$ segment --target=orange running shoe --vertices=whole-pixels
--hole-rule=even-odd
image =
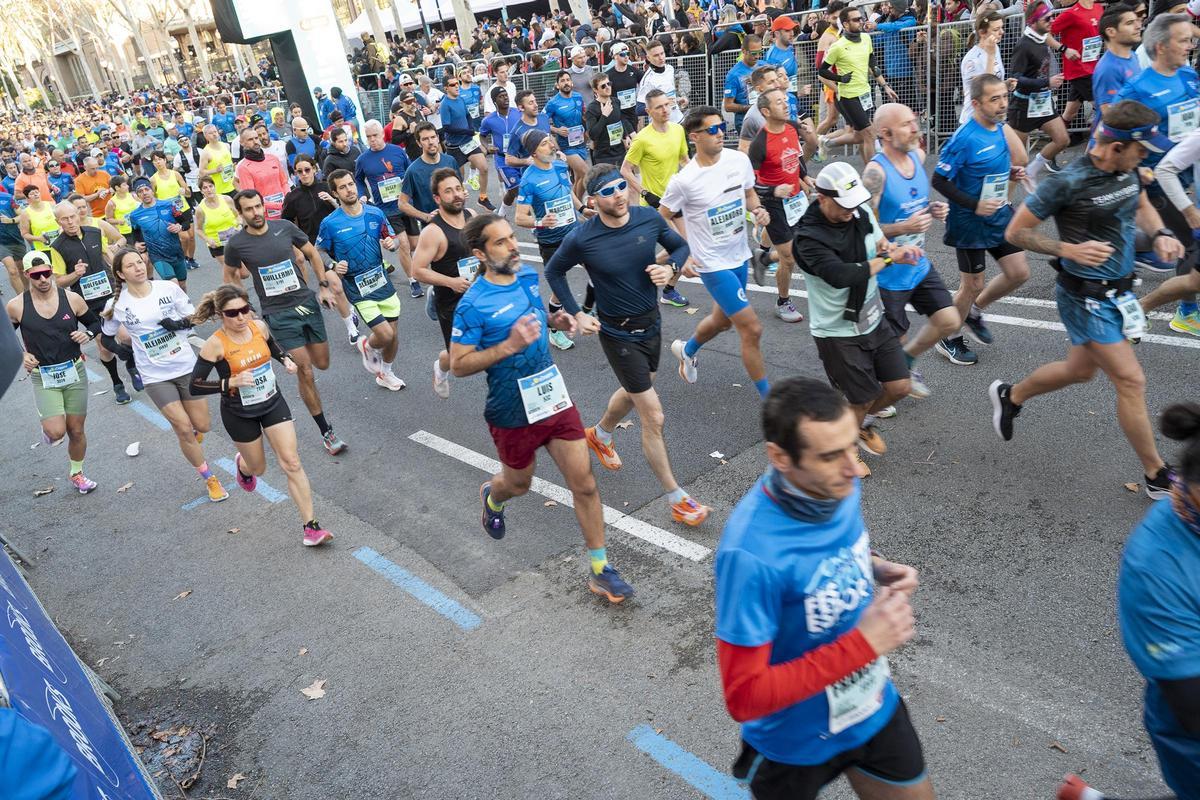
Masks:
[[[693,527],[698,526],[706,520],[711,510],[709,507],[700,504],[689,496],[677,503],[671,505],[672,516],[674,520]]]
[[[612,445],[601,442],[597,436],[595,427],[590,427],[585,430],[585,438],[589,447],[595,454],[601,465],[607,469],[614,471],[620,469],[622,465],[622,461]]]

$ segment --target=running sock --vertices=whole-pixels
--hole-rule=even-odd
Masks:
[[[694,336],[685,343],[684,350],[685,355],[693,359],[701,346],[700,344],[696,342]]]
[[[510,207],[502,201],[497,210],[497,215],[501,217],[505,217]]]
[[[73,476],[82,473],[83,465],[83,460],[78,460],[70,459],[70,475]]]
[[[761,398],[765,399],[769,391],[769,384],[768,379],[765,378],[754,381],[754,384],[759,393]]]
[[[904,355],[908,369],[911,371],[914,363],[915,363],[915,358],[906,351],[905,350]]]
[[[783,297],[777,298],[777,307],[781,307],[790,301],[790,296],[785,296]]]
[[[303,527],[306,529],[319,530],[320,526],[319,522],[315,518],[305,523]]]
[[[1181,301],[1179,304],[1179,313],[1184,316],[1188,316],[1197,312],[1198,306],[1196,301]]]
[[[588,282],[585,294],[585,299],[583,305],[584,312],[589,312],[595,305],[595,292],[594,287],[591,282]]]
[[[676,489],[668,493],[667,498],[669,503],[673,505],[682,501],[688,497],[688,494],[682,489],[677,487]]]
[[[549,312],[551,315],[561,310],[562,310],[563,306],[559,303],[551,302],[548,305]]]
[[[214,476],[206,461],[197,467],[197,470],[202,477],[206,480]]]
[[[498,504],[494,503],[490,494],[488,494],[486,501],[487,505],[490,510],[498,513],[503,511],[504,507],[504,503]]]
[[[612,432],[605,430],[598,422],[594,428],[596,437],[600,442],[606,445],[611,445],[612,441]]]
[[[606,548],[602,547],[595,549],[589,549],[588,551],[590,558],[591,567],[593,574],[599,575],[607,564]]]
[[[108,373],[114,387],[122,383],[119,376],[116,357],[115,356],[106,361],[102,360],[102,364]]]
[[[353,312],[352,314],[343,317],[344,324],[348,333],[354,333],[358,331],[354,321]]]
[[[332,427],[327,421],[323,412],[312,415],[315,422],[318,426],[323,436],[324,435],[331,431]]]
[[[969,312],[968,316],[971,318],[978,318],[982,316],[982,311],[977,305],[973,303]]]

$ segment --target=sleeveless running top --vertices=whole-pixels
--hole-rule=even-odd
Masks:
[[[214,332],[221,342],[224,350],[224,360],[229,371],[228,378],[247,371],[255,373],[256,381],[253,387],[241,387],[237,392],[222,394],[222,406],[240,416],[258,417],[273,409],[281,399],[276,388],[269,346],[258,325],[252,322],[249,328],[251,335],[249,341],[240,343],[232,340],[222,327]]]
[[[52,241],[61,230],[54,213],[54,205],[48,202],[43,202],[40,210],[36,210],[32,204],[27,207],[27,211],[31,233],[35,235],[49,234],[48,238]],[[50,251],[50,245],[42,241],[36,241],[32,244],[36,250]]]
[[[910,152],[909,157],[914,166],[913,177],[904,177],[883,153],[879,153],[872,159],[885,171],[886,179],[880,199],[878,221],[883,225],[902,221],[928,208],[930,183],[922,165],[918,161],[916,155]],[[895,264],[876,275],[880,288],[897,291],[909,291],[922,281],[930,269],[929,260],[923,256],[916,265]],[[925,248],[926,233],[899,235],[891,238],[894,243]]]
[[[61,287],[57,289],[58,307],[52,318],[44,318],[36,311],[31,292],[25,291],[20,329],[26,350],[35,356],[41,366],[49,366],[77,360],[81,355],[80,345],[70,339],[70,334],[78,329],[78,320],[69,302],[66,291]]]
[[[233,182],[234,168],[231,155],[227,146],[222,146],[215,150],[211,145],[206,145],[205,150],[209,151],[209,159],[208,168],[221,167],[220,171],[212,175],[215,187],[219,194],[224,194],[233,190]]]
[[[204,233],[210,239],[219,241],[223,246],[237,229],[237,216],[234,210],[228,207],[218,199],[218,204],[216,208],[209,205],[207,201],[202,202],[204,213]]]
[[[133,231],[126,219],[129,213],[135,209],[141,202],[131,194],[127,194],[123,199],[119,194],[114,194],[113,201],[113,216],[118,222],[117,227],[118,231],[124,235],[129,235]]]
[[[155,190],[156,197],[161,200],[174,200],[180,198],[176,201],[177,209],[180,213],[187,211],[190,207],[183,195],[182,187],[176,179],[173,172],[168,172],[170,179],[166,181],[160,181],[159,178],[162,173],[157,172],[150,178]]]
[[[436,273],[451,277],[467,277],[473,279],[479,266],[479,260],[473,256],[463,240],[461,229],[454,227],[439,214],[435,213],[430,223],[440,228],[447,239],[447,247],[444,255],[441,259],[431,262],[430,267]],[[438,306],[445,308],[455,305],[462,296],[448,287],[435,286],[435,300]],[[474,215],[470,210],[464,210],[464,217],[468,220]]]

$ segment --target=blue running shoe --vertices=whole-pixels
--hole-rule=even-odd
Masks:
[[[942,339],[935,346],[935,350],[953,364],[964,366],[975,365],[978,360],[977,354],[970,350],[962,336],[949,339]]]
[[[130,378],[135,391],[140,392],[144,390],[144,383],[139,371],[133,370],[130,374]]]
[[[588,587],[594,593],[603,596],[615,605],[634,595],[634,589],[623,580],[617,571],[611,565],[606,565],[600,574],[592,573],[589,578]]]
[[[965,332],[974,341],[980,344],[989,345],[993,342],[994,338],[990,330],[984,322],[982,314],[976,311],[973,311],[967,315],[965,322]]]
[[[503,511],[496,512],[491,509],[487,501],[491,493],[491,482],[484,482],[480,488],[480,494],[482,509],[481,523],[486,532],[493,538],[497,540],[504,538],[506,531]]]
[[[120,405],[124,405],[131,402],[131,398],[123,384],[119,383],[113,385],[114,396],[116,403]]]
[[[689,305],[689,301],[673,287],[667,287],[663,289],[660,302],[663,304],[681,308]]]

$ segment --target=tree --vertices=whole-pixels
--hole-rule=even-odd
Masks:
[[[132,35],[136,49],[144,62],[149,80],[155,88],[162,88],[161,74],[157,74],[148,46],[142,33],[140,19],[133,12],[128,0],[108,0],[108,4],[118,15]]]
[[[199,38],[192,13],[190,4],[182,0],[175,0],[176,5],[184,17],[188,31],[190,43],[196,54],[200,67],[202,78],[206,84],[211,81],[211,72],[206,51]]]

